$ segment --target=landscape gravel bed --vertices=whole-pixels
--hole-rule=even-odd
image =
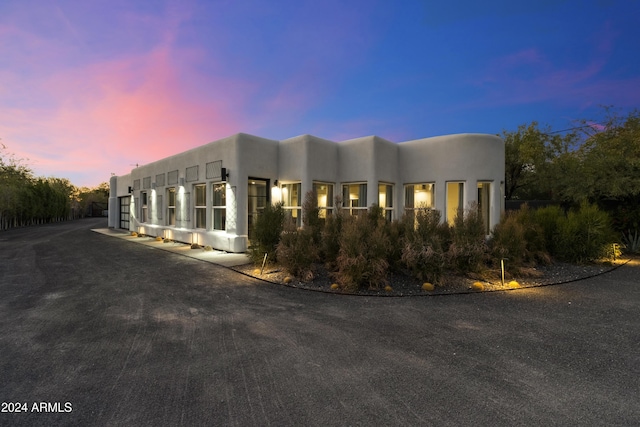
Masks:
[[[494,291],[501,291],[565,283],[599,275],[615,269],[628,262],[631,258],[622,258],[612,262],[604,262],[585,264],[573,264],[558,262],[533,268],[523,269],[520,274],[512,275],[508,273],[508,265],[503,286],[500,271],[488,271],[481,275],[461,276],[451,275],[444,278],[443,282],[430,291],[421,289],[423,282],[406,274],[398,273],[392,273],[387,277],[389,288],[381,286],[377,289],[362,289],[355,293],[346,291],[341,286],[333,290],[331,285],[337,282],[322,264],[315,265],[313,277],[309,280],[303,280],[292,276],[279,266],[266,266],[262,272],[259,266],[248,264],[232,267],[238,272],[273,283],[291,287],[315,291],[343,294],[371,296],[422,296]],[[472,285],[478,282],[482,283],[482,290],[476,290]]]

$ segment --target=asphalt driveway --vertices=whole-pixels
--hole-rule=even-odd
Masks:
[[[497,293],[407,298],[377,298],[316,293],[267,284],[212,264],[89,231],[106,225],[106,219],[92,219],[0,233],[0,425],[470,425],[640,425],[640,265],[636,262],[596,278],[558,286]]]

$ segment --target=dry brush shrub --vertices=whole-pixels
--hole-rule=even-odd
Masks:
[[[343,211],[340,207],[342,203],[341,197],[336,197],[334,206],[336,207],[334,212],[326,218],[324,225],[320,234],[320,257],[327,265],[330,270],[336,269],[337,258],[339,254],[340,246],[340,238],[342,231],[343,223],[345,219],[345,215]]]
[[[488,248],[485,239],[485,229],[482,216],[478,210],[476,204],[473,202],[467,210],[459,210],[454,220],[454,224],[451,228],[451,243],[446,254],[448,266],[457,272],[462,274],[472,272],[476,272],[482,270],[488,253]]]
[[[313,265],[318,259],[318,250],[311,231],[305,228],[297,231],[295,221],[286,221],[280,240],[276,248],[276,252],[278,263],[292,275],[307,281],[313,280]]]
[[[386,227],[386,221],[380,216],[371,212],[367,215],[344,218],[342,224],[342,230],[339,240],[339,252],[336,261],[338,271],[336,275],[346,290],[355,291],[364,287],[375,289],[388,284],[387,279],[389,264],[387,258],[390,251],[390,241]]]
[[[450,243],[450,232],[448,224],[441,222],[441,212],[434,210],[418,210],[414,216],[405,216],[405,220],[414,229],[407,231],[404,241],[401,258],[403,264],[409,269],[413,276],[421,280],[439,284],[442,278],[446,264],[445,254]]]
[[[265,252],[267,255],[267,259],[269,263],[275,263],[277,259],[276,254],[276,248],[280,240],[280,235],[282,234],[285,218],[285,212],[281,202],[275,205],[267,204],[258,217],[254,229],[254,236],[251,242],[251,246],[249,249],[249,254],[253,262],[257,264],[262,263]]]

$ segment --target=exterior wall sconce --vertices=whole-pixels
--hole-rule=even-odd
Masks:
[[[179,185],[183,187],[185,183],[185,178],[183,177],[179,179]]]
[[[151,187],[154,191],[156,188],[156,184],[155,182],[151,184]]]
[[[224,181],[226,181],[229,176],[229,172],[228,172],[227,168],[221,168],[221,179]]]
[[[128,186],[128,194],[132,194],[133,192],[133,188],[130,186]]]
[[[277,178],[274,182],[273,186],[276,187],[278,187],[278,182]]]

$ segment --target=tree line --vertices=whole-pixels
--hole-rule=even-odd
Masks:
[[[602,120],[578,120],[574,127],[564,132],[552,132],[548,126],[541,126],[536,122],[520,125],[516,131],[504,131],[500,136],[505,140],[505,199],[510,200],[549,200],[567,209],[574,207],[585,201],[596,204],[609,213],[615,230],[624,233],[640,229],[640,112],[636,110],[624,115],[609,107],[604,107]]]
[[[50,177],[46,178],[34,176],[33,172],[25,165],[23,161],[8,153],[6,146],[0,144],[0,230],[6,230],[12,228],[77,219],[86,216],[92,203],[107,203],[109,191],[108,183],[104,183],[95,188],[79,188],[75,186],[67,179]]]

